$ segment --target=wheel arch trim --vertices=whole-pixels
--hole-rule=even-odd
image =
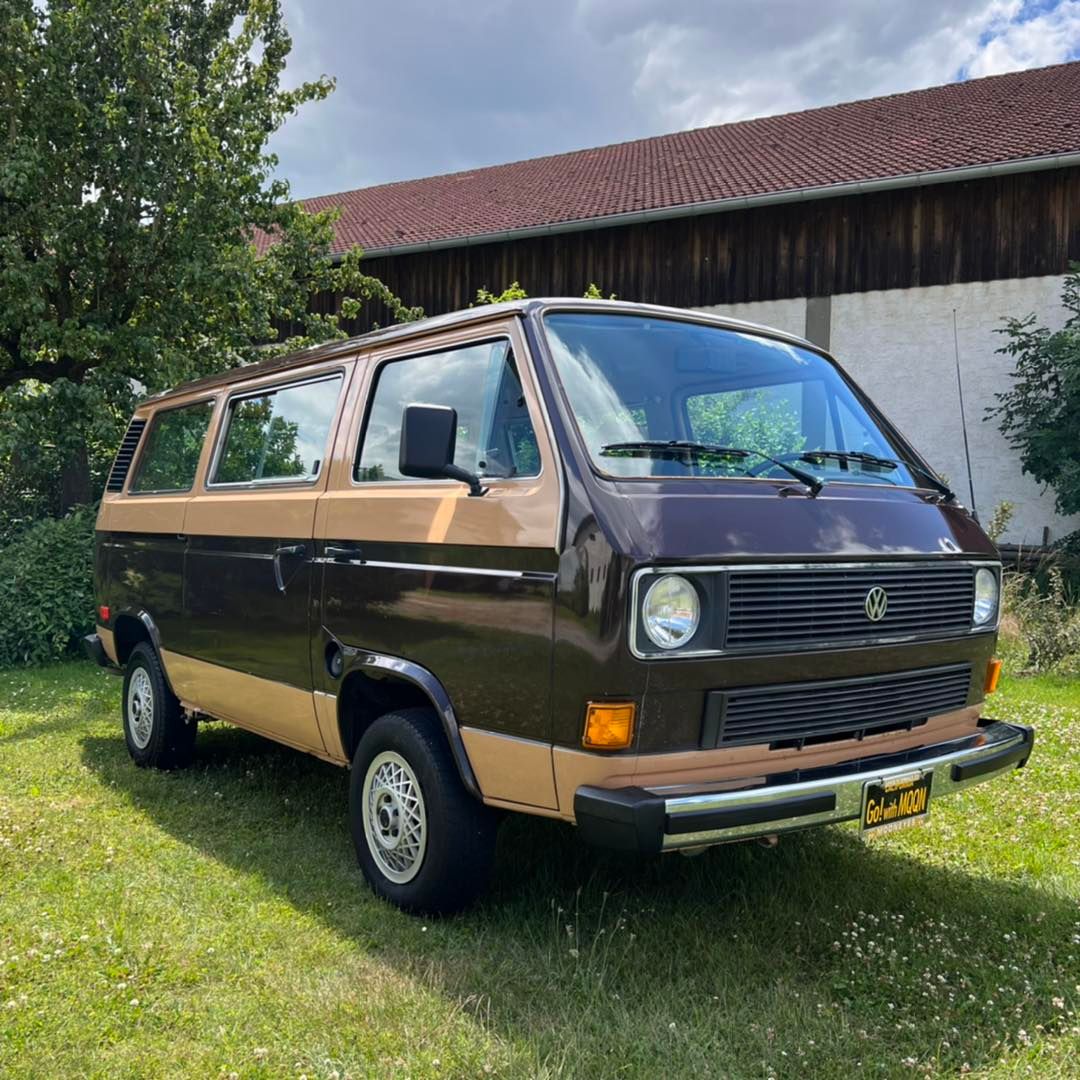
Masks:
[[[375,673],[392,676],[410,682],[425,695],[438,716],[460,778],[469,794],[482,801],[482,795],[468,756],[450,696],[438,678],[427,669],[413,661],[350,646],[339,643],[345,663],[340,682],[342,686],[350,674],[359,673],[371,676]],[[340,712],[342,695],[338,693],[338,725],[343,719]]]
[[[112,621],[111,629],[116,632],[117,623],[125,619],[131,619],[140,623],[145,630],[150,643],[155,652],[168,688],[175,695],[175,690],[169,675],[161,641],[160,630],[150,613],[143,608],[124,608],[115,615]],[[126,661],[121,665],[121,669],[126,666]],[[119,651],[117,657],[119,664]]]

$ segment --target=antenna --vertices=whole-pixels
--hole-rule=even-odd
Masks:
[[[952,312],[954,339],[954,352],[956,376],[959,400],[961,422],[972,512],[976,513],[976,505],[969,444],[964,403],[961,370],[958,343],[957,317],[955,307]]]

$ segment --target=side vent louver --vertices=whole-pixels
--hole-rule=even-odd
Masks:
[[[133,460],[135,452],[147,422],[143,419],[132,419],[121,443],[107,481],[106,488],[107,492],[118,492],[122,490]]]

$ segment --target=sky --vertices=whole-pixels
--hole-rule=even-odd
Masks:
[[[471,0],[455,3],[413,0],[282,0],[294,46],[285,80],[291,84],[328,74],[338,83],[329,100],[310,103],[273,137],[270,147],[279,157],[278,175],[291,181],[293,195],[300,198],[489,165],[1055,63],[1080,58],[1080,0],[597,0]]]

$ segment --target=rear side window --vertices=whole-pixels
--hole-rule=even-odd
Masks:
[[[130,493],[171,492],[185,492],[192,488],[200,456],[213,410],[213,402],[208,400],[185,406],[159,411],[153,416],[136,472],[129,488]]]
[[[361,482],[406,480],[398,470],[403,411],[410,404],[444,405],[456,409],[458,425],[454,463],[483,478],[536,476],[540,470],[540,457],[535,433],[527,408],[517,365],[508,341],[500,340],[388,362],[378,372],[362,443],[354,471],[354,479]]]
[[[314,480],[321,470],[343,377],[337,374],[331,377],[235,398],[229,402],[224,439],[213,478],[215,484],[247,484]]]

